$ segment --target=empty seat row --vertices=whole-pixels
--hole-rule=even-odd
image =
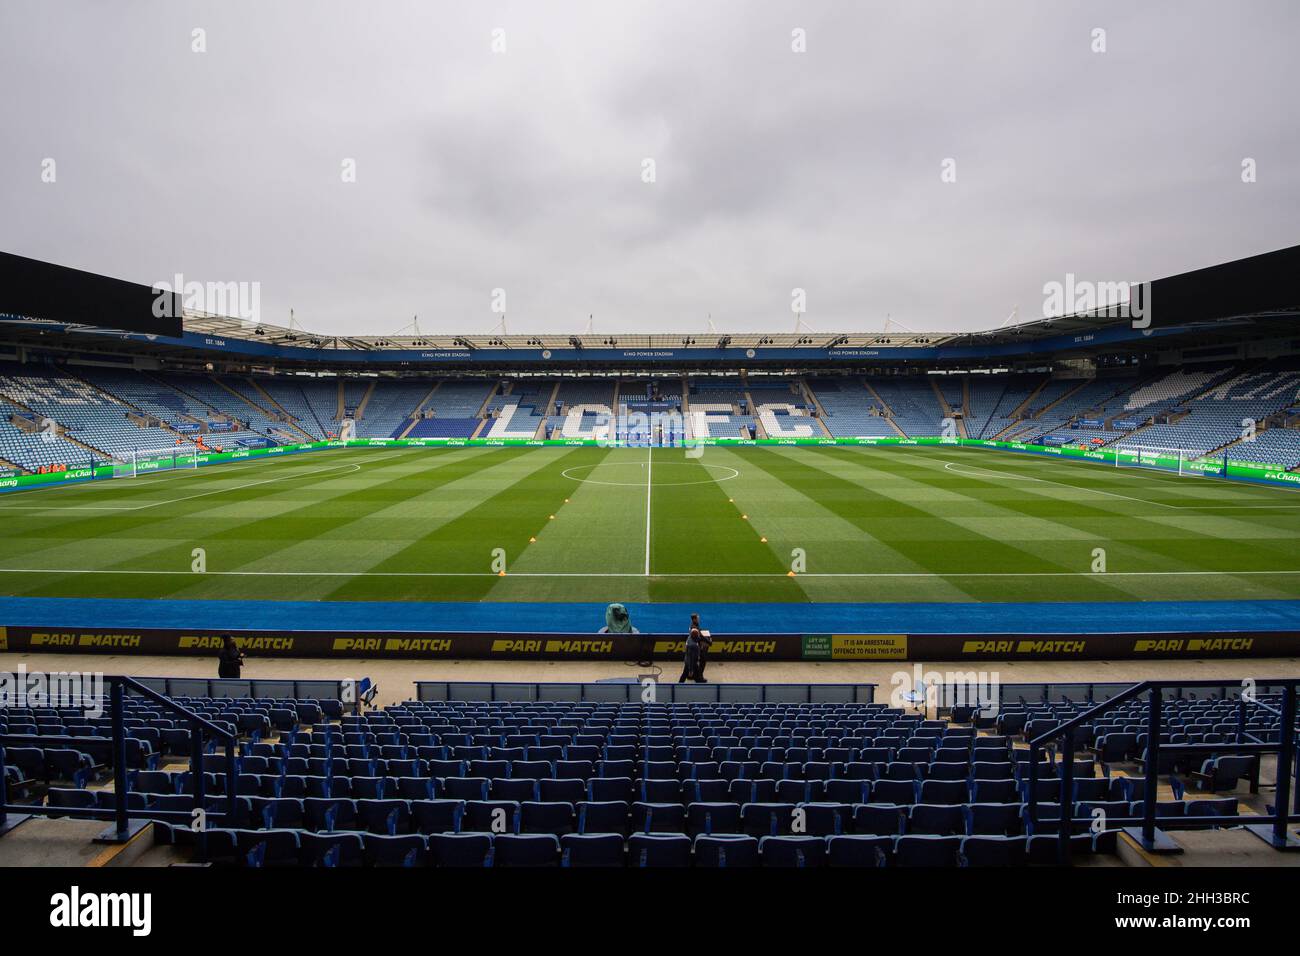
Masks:
[[[211,829],[200,835],[182,827],[160,830],[161,842],[202,847],[204,857],[215,865],[263,866],[532,867],[878,867],[1007,866],[1058,863],[1058,838],[1043,836],[812,836],[686,835],[646,833],[628,837],[615,833],[567,834],[501,834],[483,833],[387,835],[348,833],[322,834],[290,829],[266,830]],[[1071,848],[1077,855],[1115,852],[1114,832],[1071,837]]]

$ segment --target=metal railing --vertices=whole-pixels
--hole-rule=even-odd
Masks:
[[[1003,683],[998,685],[996,702],[1000,705],[1015,704],[1093,704],[1105,701],[1132,688],[1132,682],[1116,681],[1099,681],[1077,682],[1045,681],[1041,682]],[[1232,695],[1242,691],[1241,681],[1214,681],[1202,682],[1194,681],[1170,681],[1163,692],[1166,699],[1192,699],[1192,695],[1185,692],[1188,687],[1210,694],[1195,699],[1225,701],[1234,699]],[[1276,687],[1279,694],[1286,681],[1265,679],[1257,682],[1255,689],[1256,695],[1271,694]],[[957,685],[945,685],[945,689]]]
[[[130,809],[128,800],[127,733],[124,703],[127,691],[151,701],[188,721],[191,739],[191,783],[194,809],[206,810],[206,783],[203,762],[205,736],[225,745],[225,812],[217,815],[235,819],[237,805],[237,735],[204,718],[131,677],[105,676],[110,692],[111,738],[0,734],[0,834],[13,826],[12,813],[24,819],[29,816],[53,816],[90,819],[109,819],[114,822],[99,838],[107,842],[124,842],[134,835],[131,820],[193,820],[193,811]],[[61,748],[90,741],[101,745],[110,738],[115,800],[114,808],[71,807],[9,803],[5,778],[4,746],[7,742],[48,746],[56,741]]]
[[[545,702],[644,703],[642,682],[634,677],[619,681],[595,682],[415,681],[416,700],[422,702]],[[676,683],[670,678],[655,681],[655,703],[846,703],[874,703],[877,685],[873,683],[844,684],[746,683]]]
[[[1300,768],[1295,759],[1295,738],[1297,679],[1261,680],[1255,684],[1281,688],[1282,705],[1279,709],[1244,695],[1238,702],[1238,724],[1234,742],[1182,744],[1160,742],[1166,699],[1163,692],[1170,688],[1219,688],[1226,685],[1222,680],[1144,681],[1029,740],[1029,787],[1026,812],[1032,825],[1039,825],[1037,790],[1041,753],[1053,740],[1063,739],[1058,751],[1063,757],[1060,773],[1059,816],[1045,823],[1058,825],[1059,860],[1068,863],[1076,823],[1093,824],[1093,819],[1074,816],[1074,762],[1076,731],[1096,718],[1142,696],[1148,697],[1142,817],[1111,818],[1108,822],[1141,824],[1123,828],[1149,852],[1177,851],[1176,845],[1157,829],[1157,793],[1161,754],[1198,756],[1219,753],[1262,756],[1277,753],[1275,812],[1267,815],[1207,816],[1205,826],[1243,825],[1277,849],[1294,848],[1297,842],[1288,835],[1288,825],[1300,821]],[[1280,718],[1279,739],[1276,743],[1262,740],[1245,729],[1246,707],[1258,707]]]

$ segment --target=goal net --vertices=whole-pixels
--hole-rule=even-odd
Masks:
[[[1226,460],[1223,455],[1208,456],[1202,451],[1160,446],[1136,445],[1116,447],[1115,467],[1151,469],[1179,475],[1222,475]]]
[[[113,478],[129,478],[156,472],[198,468],[199,454],[196,445],[187,443],[171,447],[133,450],[114,463]]]

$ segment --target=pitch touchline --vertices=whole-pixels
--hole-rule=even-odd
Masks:
[[[796,577],[803,578],[960,578],[1055,577],[1187,576],[1300,575],[1300,569],[1271,571],[1261,570],[1236,571],[1078,572],[960,572],[938,573],[929,572],[833,573],[803,572]],[[7,569],[0,569],[0,574],[59,574],[229,576],[288,577],[501,577],[498,572],[350,572],[328,571],[207,571],[200,574],[187,570],[39,569]],[[511,572],[508,577],[549,578],[638,578],[647,576],[642,572],[628,573],[606,572]],[[788,578],[789,574],[781,572],[741,572],[695,573],[660,572],[649,576],[679,578]]]
[[[646,528],[644,576],[650,576],[650,555],[651,521],[652,476],[653,458],[653,446],[648,446],[646,498]]]

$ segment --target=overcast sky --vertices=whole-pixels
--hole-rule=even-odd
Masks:
[[[820,331],[878,330],[887,316],[917,330],[977,329],[1042,315],[1044,283],[1073,274],[1100,281],[1151,279],[1300,242],[1300,5],[1291,0],[1215,2],[730,2],[695,0],[555,2],[38,2],[3,1],[0,32],[0,249],[144,283],[167,279],[260,283],[261,319],[330,333],[391,334],[418,316],[423,331],[482,333],[494,327],[493,290],[503,288],[509,332],[579,332],[593,314],[595,332],[703,331],[708,314],[721,331],[792,330],[792,289],[806,290],[806,324]],[[1244,159],[1254,159],[1257,182],[1242,182]]]

